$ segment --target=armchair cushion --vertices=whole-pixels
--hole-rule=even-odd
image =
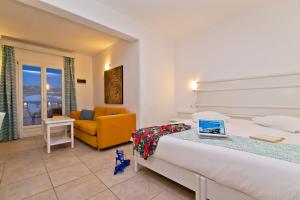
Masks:
[[[93,110],[89,110],[83,109],[80,114],[80,120],[93,120],[94,116],[94,111]]]
[[[126,113],[126,109],[123,107],[106,107],[105,111],[105,115],[111,115],[124,114]]]
[[[74,127],[78,129],[80,129],[82,124],[87,123],[88,123],[89,120],[75,120],[74,123]]]
[[[106,107],[105,109],[105,107],[97,106],[99,107],[95,107],[94,112],[94,120],[98,119],[97,118],[97,117],[102,116],[106,115],[105,114]]]
[[[94,136],[95,135],[97,134],[97,122],[95,121],[90,120],[86,120],[86,122],[81,124],[80,126],[80,130],[84,132]]]

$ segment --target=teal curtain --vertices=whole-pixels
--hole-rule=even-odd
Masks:
[[[3,45],[2,48],[2,61],[0,81],[0,112],[6,113],[0,132],[0,141],[14,140],[19,138],[18,132],[17,117],[17,113],[16,82],[17,78],[16,77],[16,71],[15,54],[14,47]]]
[[[77,107],[76,100],[75,81],[75,75],[74,62],[74,58],[64,57],[64,69],[65,95],[65,113],[68,117],[70,114],[70,112],[75,111],[76,111]]]

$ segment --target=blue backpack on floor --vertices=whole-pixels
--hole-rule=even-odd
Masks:
[[[130,165],[130,160],[125,160],[125,156],[123,150],[116,150],[116,164],[114,172],[114,176],[115,175],[118,173],[123,173],[125,168]],[[119,160],[119,164],[118,162]]]

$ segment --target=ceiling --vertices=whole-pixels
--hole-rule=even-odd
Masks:
[[[141,0],[98,0],[99,2],[116,10],[123,14],[135,19],[152,28],[158,29],[175,38],[184,36],[192,32],[204,30],[214,25],[223,21],[237,17],[259,7],[264,6],[275,0],[147,0],[149,1]]]
[[[33,8],[12,0],[1,0],[0,13],[0,35],[16,38],[20,40],[26,41],[69,51],[82,53],[88,55],[93,55],[110,46],[119,39],[107,34],[70,21],[52,14]]]

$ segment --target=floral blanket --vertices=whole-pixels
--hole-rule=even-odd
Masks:
[[[132,136],[134,144],[134,150],[138,151],[142,157],[146,160],[149,156],[153,155],[156,149],[159,140],[162,136],[180,132],[191,129],[191,126],[187,125],[183,123],[180,123],[176,124],[170,124],[166,125],[143,128],[137,130],[132,133]]]

